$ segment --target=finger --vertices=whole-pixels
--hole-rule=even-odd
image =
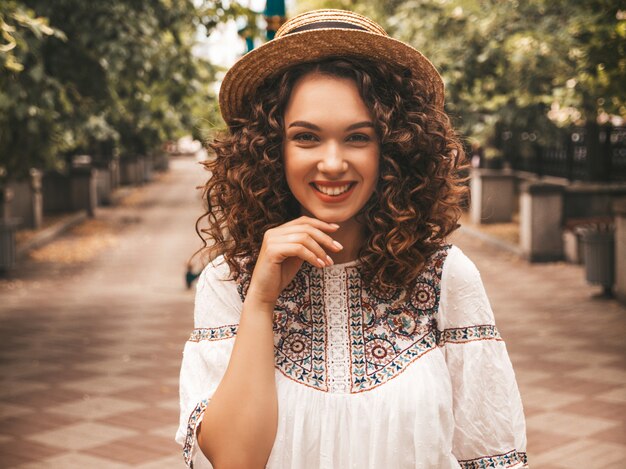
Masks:
[[[343,249],[343,246],[337,241],[332,238],[332,237],[321,230],[310,225],[302,224],[304,225],[296,225],[282,228],[279,235],[283,236],[289,234],[305,233],[312,237],[317,242],[321,245],[333,251],[337,252]]]
[[[274,243],[287,245],[296,244],[300,244],[304,246],[309,250],[313,252],[316,256],[324,261],[326,265],[332,265],[333,261],[323,248],[312,236],[305,232],[300,231],[300,232],[291,233],[276,237],[273,241]]]
[[[329,231],[334,231],[338,229],[339,225],[332,223],[325,222],[316,218],[305,216],[301,216],[282,225],[283,226],[291,226],[306,225],[310,225],[322,230]]]
[[[299,243],[295,243],[291,244],[283,244],[282,254],[286,257],[297,257],[309,263],[314,266],[321,267],[326,267],[326,262],[321,258],[313,251],[309,249],[304,245]]]

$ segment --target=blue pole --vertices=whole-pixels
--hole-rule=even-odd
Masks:
[[[285,21],[286,17],[285,0],[267,0],[264,14],[267,25],[266,36],[268,40],[272,40],[274,37],[276,32]]]

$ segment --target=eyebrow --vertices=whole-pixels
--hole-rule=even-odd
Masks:
[[[305,121],[293,121],[287,128],[296,127],[302,127],[317,131],[321,131],[320,127],[312,123]],[[374,128],[374,124],[370,121],[363,121],[352,124],[346,128],[346,132],[360,128],[367,127]]]

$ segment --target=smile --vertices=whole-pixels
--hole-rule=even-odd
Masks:
[[[337,196],[347,192],[355,183],[349,183],[339,186],[325,186],[314,183],[311,185],[318,191],[324,194],[331,196]]]
[[[309,183],[313,189],[315,194],[322,202],[329,203],[338,203],[344,201],[351,196],[357,184],[356,182],[350,182],[338,184],[337,183],[329,184],[320,184],[316,182]]]

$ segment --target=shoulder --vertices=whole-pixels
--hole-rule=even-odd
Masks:
[[[473,279],[480,278],[480,274],[476,266],[468,256],[456,245],[451,245],[448,250],[447,255],[443,264],[442,275],[442,282],[451,283],[465,283]]]
[[[201,328],[218,327],[238,323],[241,311],[242,303],[237,288],[236,282],[230,278],[230,267],[221,254],[208,264],[199,275],[196,287],[196,295],[194,315],[195,328]]]
[[[449,250],[443,265],[441,280],[441,292],[439,312],[441,322],[445,328],[452,327],[461,327],[485,324],[494,324],[493,314],[484,287],[479,270],[469,257],[458,247],[453,245]]]

